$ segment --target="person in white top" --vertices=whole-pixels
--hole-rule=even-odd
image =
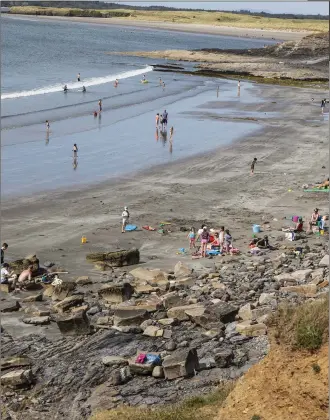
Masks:
[[[129,217],[128,207],[125,207],[123,212],[122,213],[122,233],[125,233],[125,230],[127,223],[128,225]]]
[[[3,284],[8,284],[12,285],[12,288],[16,289],[17,276],[13,271],[9,271],[9,265],[8,263],[4,263],[1,269],[1,279],[0,283]]]
[[[225,229],[224,226],[221,226],[219,233],[219,238],[220,250],[222,253],[224,242]]]

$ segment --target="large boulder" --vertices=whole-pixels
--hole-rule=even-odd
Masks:
[[[53,287],[52,292],[52,300],[55,301],[61,301],[72,294],[76,287],[76,284],[73,282],[64,282],[60,284]]]
[[[110,252],[105,252],[89,253],[86,257],[87,261],[96,263],[99,262],[103,262],[110,266],[115,267],[121,267],[125,266],[138,264],[140,261],[140,254],[138,249],[134,248],[128,250],[122,250]]]
[[[60,331],[63,335],[67,336],[86,335],[91,333],[91,329],[87,315],[84,311],[80,311],[67,316],[63,315],[57,317],[56,321]]]
[[[306,281],[310,276],[313,270],[309,269],[304,269],[306,270],[298,270],[291,273],[292,278],[298,283]]]
[[[239,309],[239,308],[233,305],[226,302],[221,301],[213,305],[207,309],[207,313],[208,312],[215,315],[221,322],[226,323],[232,322],[235,321],[235,318],[238,313]]]
[[[119,327],[122,326],[138,326],[149,317],[148,315],[148,311],[134,307],[130,307],[132,308],[121,309],[117,309],[114,313],[114,325]]]
[[[261,293],[260,297],[259,298],[259,304],[261,305],[265,305],[271,303],[275,298],[275,293],[273,292],[271,293]]]
[[[188,277],[191,275],[192,271],[192,269],[191,269],[180,261],[175,265],[174,270],[174,274],[176,278]]]
[[[199,370],[199,362],[197,353],[196,349],[183,349],[175,352],[170,355],[165,357],[162,366],[163,366],[165,378],[170,380],[182,377],[186,377],[193,376],[195,372]]]
[[[33,382],[32,370],[30,369],[22,369],[18,370],[15,370],[7,373],[1,376],[1,385],[6,386],[12,388],[16,388],[29,385]]]
[[[67,297],[53,306],[53,309],[57,312],[61,314],[70,311],[72,307],[73,308],[81,305],[84,301],[84,297],[80,295],[75,295]]]
[[[150,284],[151,285],[155,286],[164,284],[168,284],[168,275],[166,272],[162,271],[159,269],[151,269],[140,267],[139,267],[129,272],[133,276],[137,283],[140,282],[145,282]]]
[[[121,285],[105,285],[98,291],[98,295],[107,302],[112,303],[121,303],[130,299],[134,291],[133,287],[128,283],[125,283]]]
[[[250,320],[253,318],[252,311],[252,305],[249,303],[247,303],[240,308],[238,312],[239,317],[244,321],[245,320]]]

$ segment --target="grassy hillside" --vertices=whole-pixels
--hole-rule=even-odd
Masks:
[[[97,10],[60,8],[28,6],[12,7],[10,13],[19,14],[24,14],[58,16],[79,16],[102,17],[116,17],[125,19],[141,21],[167,22],[171,23],[202,24],[232,27],[265,29],[303,31],[328,31],[328,22],[324,20],[304,19],[289,19],[273,18],[240,14],[218,12],[196,11],[152,11],[121,9]]]

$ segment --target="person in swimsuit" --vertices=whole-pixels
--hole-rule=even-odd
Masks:
[[[170,138],[172,138],[174,132],[174,128],[173,125],[170,129]]]
[[[144,74],[142,80],[145,81],[146,80],[146,76]]]
[[[257,161],[257,158],[255,157],[251,164],[251,175],[255,174],[254,173],[255,165]]]
[[[82,91],[84,94],[86,91],[86,90],[85,86],[83,86]]]
[[[219,237],[220,251],[222,251],[223,250],[224,242],[225,229],[224,226],[221,226],[219,233]]]
[[[159,83],[160,87],[162,84],[162,80],[163,79],[159,78]]]
[[[156,125],[157,129],[159,125],[159,121],[160,117],[158,112],[156,115]]]
[[[116,79],[114,83],[114,87],[117,87],[119,83],[118,79]]]
[[[49,130],[50,128],[50,124],[48,120],[46,120],[46,129]]]
[[[239,90],[241,85],[240,84],[240,79],[238,82],[238,88]]]
[[[80,73],[78,73],[77,77],[77,81],[80,82],[81,80]]]
[[[76,144],[74,144],[73,149],[73,153],[74,157],[77,157],[78,148]]]
[[[206,250],[208,242],[209,242],[210,236],[206,226],[204,226],[203,230],[200,236],[201,238],[201,253],[202,257],[206,257]]]
[[[101,98],[98,102],[99,110],[100,113],[102,110],[102,101]]]
[[[63,88],[64,93],[67,93],[68,89],[66,84]]]
[[[195,248],[196,248],[196,232],[194,227],[191,227],[191,229],[187,237],[189,238],[190,249]]]
[[[168,114],[166,110],[164,110],[162,117],[163,117],[162,120],[163,130],[165,130],[167,125],[168,119]]]

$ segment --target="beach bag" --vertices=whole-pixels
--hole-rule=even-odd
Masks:
[[[146,354],[140,353],[137,357],[135,361],[136,363],[143,364],[145,362],[146,358]]]
[[[157,365],[160,365],[161,363],[161,359],[159,355],[147,354],[146,357],[146,363]]]

